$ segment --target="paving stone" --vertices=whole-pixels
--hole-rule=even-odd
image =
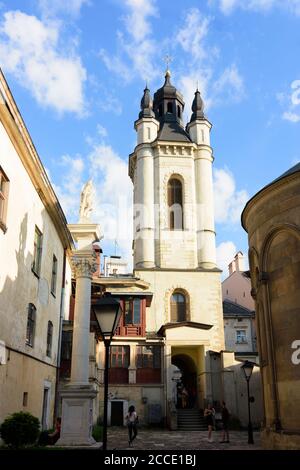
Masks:
[[[222,436],[222,431],[213,432],[213,443],[208,442],[207,431],[195,431],[184,433],[176,431],[145,429],[140,429],[132,447],[128,447],[128,439],[127,428],[119,427],[110,427],[108,430],[108,449],[154,450],[159,448],[163,448],[169,450],[213,450],[254,450],[261,449],[260,438],[260,432],[253,432],[254,444],[248,444],[248,436],[247,431],[230,431],[230,443],[220,443]]]

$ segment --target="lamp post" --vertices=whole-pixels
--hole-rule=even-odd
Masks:
[[[250,401],[249,384],[252,374],[253,368],[255,364],[254,363],[249,361],[245,361],[243,365],[241,367],[243,370],[245,378],[247,382],[247,388],[248,408],[248,444],[254,444],[253,435],[252,425],[251,420],[250,405]]]
[[[119,301],[107,294],[105,296],[93,302],[92,303],[92,307],[98,323],[104,343],[105,349],[105,358],[104,381],[104,406],[103,429],[103,450],[107,450],[107,418],[108,396],[108,380],[109,358],[109,350],[111,341],[121,316],[122,312]]]

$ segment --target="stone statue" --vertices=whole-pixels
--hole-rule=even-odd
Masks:
[[[90,216],[93,209],[94,189],[93,185],[92,180],[89,180],[84,186],[81,193],[81,197],[79,215],[79,223],[91,223]]]

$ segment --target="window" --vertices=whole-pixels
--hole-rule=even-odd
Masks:
[[[35,228],[34,249],[34,259],[32,267],[33,272],[38,276],[40,275],[41,262],[42,248],[42,234],[39,229],[36,226]]]
[[[26,407],[28,403],[28,392],[24,392],[23,395],[23,406]]]
[[[28,306],[28,314],[27,323],[26,340],[26,344],[32,347],[33,347],[34,343],[35,324],[36,322],[36,308],[31,302]]]
[[[154,345],[156,346],[137,346],[136,353],[137,353],[136,360],[136,364],[137,368],[147,368],[160,369],[161,367],[161,348],[162,347]]]
[[[56,291],[57,273],[57,259],[55,255],[53,255],[52,269],[51,286],[51,293],[55,296]]]
[[[186,300],[185,296],[181,293],[177,292],[174,292],[171,297],[171,322],[179,322],[186,321]]]
[[[47,336],[47,344],[46,355],[49,357],[51,357],[52,348],[53,330],[53,325],[51,321],[48,321]]]
[[[129,366],[130,354],[130,350],[129,346],[111,346],[110,351],[110,367],[113,368],[128,368]]]
[[[182,184],[179,180],[175,178],[171,178],[168,183],[168,189],[167,187],[168,195],[169,221],[169,226],[170,230],[183,230],[183,220],[182,197]]]
[[[179,104],[177,107],[177,114],[180,119],[181,116],[181,110]]]
[[[5,233],[7,229],[6,224],[7,202],[8,204],[8,193],[9,181],[1,166],[0,167],[0,227],[3,231]]]
[[[246,332],[246,330],[237,330],[236,333],[237,337],[237,341],[236,342],[240,344],[241,343],[247,343]]]
[[[125,300],[124,305],[125,325],[140,324],[141,320],[140,315],[140,299],[136,299],[132,300]]]
[[[172,102],[168,102],[167,105],[167,113],[173,113],[173,106]]]

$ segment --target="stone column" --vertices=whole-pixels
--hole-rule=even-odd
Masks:
[[[95,270],[95,257],[93,251],[92,244],[99,236],[99,229],[97,225],[91,224],[76,224],[69,227],[74,239],[78,244],[79,249],[74,252],[72,259],[73,274],[76,280],[76,289],[73,334],[72,356],[71,369],[71,383],[61,392],[62,404],[62,419],[61,436],[56,444],[59,446],[84,446],[97,445],[92,436],[93,414],[93,403],[97,393],[93,385],[89,383],[89,348],[90,326],[91,292],[91,283],[92,275]]]

